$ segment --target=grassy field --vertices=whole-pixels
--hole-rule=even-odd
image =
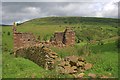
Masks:
[[[88,73],[94,73],[98,75],[98,76],[105,75],[111,77],[118,77],[118,54],[117,47],[116,43],[117,39],[116,37],[118,37],[117,34],[118,29],[117,22],[118,24],[117,19],[101,18],[97,18],[71,17],[51,17],[53,18],[47,17],[49,18],[36,19],[28,21],[17,26],[17,30],[20,32],[31,32],[35,34],[35,35],[37,39],[39,35],[41,39],[41,41],[50,39],[50,37],[52,37],[54,32],[59,31],[64,31],[65,27],[68,26],[72,26],[75,31],[76,35],[76,44],[72,47],[59,48],[51,47],[52,50],[58,53],[59,56],[63,58],[66,56],[73,55],[78,55],[83,56],[86,60],[94,65],[93,68],[85,72],[86,77]],[[40,78],[67,78],[72,77],[74,76],[68,75],[64,75],[56,73],[55,69],[51,71],[43,69],[44,68],[40,67],[31,61],[23,58],[15,58],[12,53],[13,49],[13,42],[12,27],[10,26],[2,27],[2,28],[3,36],[2,34],[2,38],[3,44],[2,42],[3,47],[3,51],[2,55],[3,61],[4,64],[2,65],[3,69],[3,72],[2,77],[5,78],[27,78],[31,77]],[[89,43],[90,40],[94,40],[98,41],[97,43],[93,44]]]

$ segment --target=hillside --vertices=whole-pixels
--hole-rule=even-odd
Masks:
[[[81,56],[85,57],[86,60],[91,63],[95,65],[94,66],[92,69],[85,72],[85,76],[87,76],[88,73],[93,73],[99,75],[103,75],[111,77],[118,77],[118,50],[117,46],[118,32],[118,19],[104,18],[83,17],[47,17],[45,18],[39,18],[31,20],[28,21],[18,25],[17,27],[17,31],[20,32],[31,32],[35,35],[38,40],[43,41],[49,40],[53,35],[55,31],[64,31],[67,25],[68,26],[73,27],[74,30],[76,34],[76,41],[75,45],[71,47],[61,48],[50,47],[51,49],[57,53],[58,53],[59,56],[63,58],[66,56],[73,55]],[[41,67],[35,64],[31,61],[21,58],[15,58],[12,53],[13,51],[13,37],[12,30],[11,26],[5,26],[7,27],[3,27],[2,43],[3,47],[3,56],[3,77],[6,78],[11,78],[15,77],[20,78],[32,77],[33,74],[36,78],[61,78],[69,78],[74,76],[68,75],[64,75],[56,73],[53,69],[53,71],[47,71]],[[91,41],[96,41],[95,43],[91,43]],[[40,38],[37,37],[41,36],[40,37]]]
[[[68,24],[66,25],[70,24],[68,25],[74,24],[78,24],[85,25],[83,24],[88,25],[86,24],[91,25],[104,25],[117,26],[118,22],[118,19],[106,18],[102,18],[88,17],[48,17],[44,18],[38,18],[28,21],[22,24],[29,24],[40,25],[44,25],[48,24],[51,25],[49,24],[54,25],[61,25],[65,24],[63,25]]]

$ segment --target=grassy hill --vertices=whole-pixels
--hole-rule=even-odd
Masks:
[[[92,69],[85,72],[86,76],[89,73],[94,73],[100,75],[104,75],[109,76],[109,74],[111,74],[110,77],[118,77],[118,60],[117,43],[118,33],[117,35],[118,29],[118,19],[104,18],[83,17],[82,17],[48,17],[44,18],[39,18],[28,21],[18,25],[17,27],[17,31],[20,32],[31,32],[38,38],[39,35],[40,37],[39,41],[48,40],[52,37],[54,32],[57,31],[65,31],[63,30],[67,27],[66,26],[74,27],[73,28],[76,34],[76,42],[75,46],[71,47],[61,48],[50,47],[53,51],[57,52],[60,57],[63,57],[71,55],[79,55],[85,57],[86,60],[94,64],[94,66]],[[38,78],[53,77],[61,78],[68,77],[74,77],[70,75],[62,75],[57,73],[53,70],[54,71],[47,71],[35,64],[33,62],[26,59],[20,58],[15,58],[12,53],[13,49],[13,43],[12,26],[8,26],[4,27],[3,25],[2,29],[3,31],[2,37],[3,53],[3,77],[6,78],[11,78],[15,77],[20,78],[30,77],[34,76]],[[92,40],[94,40],[97,42],[93,44],[89,42]]]
[[[32,24],[36,25],[34,24],[39,25],[44,25],[48,24],[51,25],[49,24],[54,25],[52,24],[57,25],[70,24],[68,25],[73,24],[78,24],[85,25],[83,24],[88,25],[86,24],[91,25],[106,25],[117,26],[118,20],[119,19],[106,18],[102,18],[88,17],[48,17],[44,18],[38,18],[28,21],[22,24]]]

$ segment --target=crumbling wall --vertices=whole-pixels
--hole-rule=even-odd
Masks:
[[[69,45],[74,45],[75,43],[75,32],[70,28],[66,28],[64,32],[55,32],[54,34],[54,38],[51,39],[51,43],[52,42],[56,45],[60,46]]]
[[[44,47],[37,46],[33,46],[31,47],[18,49],[16,52],[16,57],[23,57],[30,60],[34,62],[40,66],[46,69],[46,70],[49,69],[50,70],[55,68],[55,64],[57,63],[58,59],[59,59],[57,54],[50,49],[43,46]]]
[[[23,48],[27,47],[32,46],[40,43],[36,40],[36,39],[34,35],[31,33],[27,33],[17,32],[17,30],[15,25],[14,23],[13,30],[13,34],[14,48],[14,53],[17,49],[21,48],[25,47]]]
[[[63,38],[64,32],[55,32],[54,35],[55,41],[59,43],[61,42],[62,43],[63,42]]]
[[[33,34],[31,33],[21,33],[17,32],[19,33],[14,33],[14,45],[15,49],[18,49],[24,47],[28,47],[33,45],[36,44],[36,40]]]
[[[66,45],[74,45],[75,43],[75,33],[72,29],[68,28],[67,28],[64,33],[65,34],[64,37],[63,43]]]

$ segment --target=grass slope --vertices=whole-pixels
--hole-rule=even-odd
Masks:
[[[36,35],[36,39],[39,35],[41,39],[39,40],[46,40],[50,38],[53,34],[55,31],[64,31],[65,27],[68,26],[73,26],[76,33],[76,42],[75,46],[71,47],[61,48],[57,48],[51,47],[52,50],[56,52],[57,52],[60,57],[63,57],[71,55],[80,55],[86,58],[87,61],[94,64],[94,65],[92,69],[85,72],[86,76],[89,73],[94,73],[100,75],[104,75],[109,76],[110,73],[111,75],[111,77],[118,77],[117,72],[118,74],[118,56],[116,44],[116,40],[117,34],[118,28],[117,24],[118,19],[103,18],[99,18],[75,17],[49,17],[45,18],[40,18],[31,20],[18,25],[17,28],[19,32],[31,32],[35,34]],[[62,75],[57,73],[53,70],[54,71],[47,71],[37,65],[31,61],[21,58],[16,58],[11,54],[13,47],[13,39],[12,30],[11,26],[5,26],[7,27],[2,27],[3,33],[2,37],[3,45],[3,51],[2,55],[3,59],[3,78],[17,78],[34,77],[41,78],[50,77],[48,78],[54,77],[58,78],[63,78],[68,77],[66,78],[73,77],[74,76],[68,75]],[[94,44],[88,44],[89,40],[96,40],[101,41],[105,44],[101,45],[98,45],[98,43]],[[86,53],[90,52],[89,56],[86,56]],[[82,42],[78,43],[79,39]]]

